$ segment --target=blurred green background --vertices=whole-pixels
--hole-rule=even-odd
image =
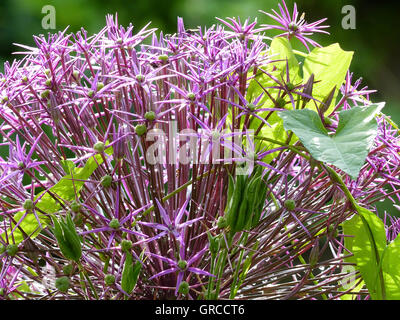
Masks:
[[[118,12],[120,24],[127,26],[131,21],[138,30],[151,20],[153,25],[168,34],[176,31],[176,16],[184,17],[186,27],[209,26],[216,22],[215,17],[226,17],[257,18],[260,23],[272,23],[271,19],[257,11],[261,10],[268,11],[278,8],[280,1],[272,0],[111,0],[0,0],[0,70],[3,70],[3,61],[19,58],[11,53],[18,50],[12,43],[33,44],[32,34],[46,34],[49,30],[42,29],[42,6],[53,5],[56,10],[56,30],[62,30],[69,26],[69,31],[76,32],[82,27],[92,33],[96,33],[104,26],[106,14]],[[399,1],[382,1],[368,2],[360,0],[297,0],[300,12],[305,11],[308,23],[327,16],[331,36],[324,35],[315,38],[322,46],[337,42],[346,50],[356,51],[351,68],[356,78],[363,77],[363,84],[379,91],[371,97],[374,102],[387,101],[385,112],[393,118],[396,122],[400,124],[400,47],[399,43],[400,37]],[[342,29],[342,7],[350,4],[356,8],[356,30],[346,30]],[[292,12],[293,0],[287,0],[288,7]]]

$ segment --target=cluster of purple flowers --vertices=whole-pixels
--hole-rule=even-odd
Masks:
[[[236,132],[246,133],[253,118],[260,120],[260,128],[270,126],[268,120],[275,111],[293,107],[298,99],[312,99],[312,81],[292,87],[271,75],[274,85],[252,100],[246,95],[249,83],[259,71],[277,61],[265,53],[268,49],[265,32],[272,28],[284,31],[280,36],[299,39],[307,48],[319,45],[308,37],[315,32],[323,32],[322,20],[308,25],[295,8],[292,16],[284,3],[273,17],[280,25],[257,25],[256,21],[227,19],[207,29],[187,30],[179,17],[177,34],[165,35],[147,27],[134,33],[133,26],[119,27],[117,17],[107,16],[106,26],[92,37],[83,30],[75,34],[62,33],[34,37],[36,47],[23,46],[23,58],[6,64],[0,82],[0,146],[10,152],[0,162],[0,298],[47,299],[182,299],[242,297],[247,298],[338,298],[347,291],[340,291],[340,279],[348,275],[340,270],[347,253],[339,225],[353,213],[351,206],[329,174],[300,155],[305,151],[298,141],[294,147],[285,145],[271,149],[259,149],[257,142],[235,143]],[[379,133],[357,180],[345,179],[345,183],[358,202],[371,209],[375,202],[385,199],[399,202],[400,166],[398,130],[386,115],[378,115]],[[262,166],[267,193],[260,221],[253,229],[229,237],[227,227],[219,219],[225,215],[229,178],[246,158],[253,160],[251,168]],[[71,214],[82,242],[82,256],[79,263],[70,263],[62,254],[51,226],[51,217],[62,217]],[[199,161],[200,153],[194,153],[188,161],[179,161],[187,141],[197,135],[231,152],[230,161]],[[368,88],[359,89],[359,80],[354,85],[349,71],[338,103],[332,111],[330,129],[335,130],[338,110],[369,104]],[[179,155],[165,154],[170,161],[152,163],[147,157],[155,142],[147,139],[152,129],[164,132],[162,144],[176,143]],[[126,292],[121,283],[128,254],[132,254],[142,267],[134,291]],[[51,288],[43,284],[43,268],[52,268],[57,279],[68,274],[68,290]],[[273,108],[265,108],[262,104],[271,88],[279,88],[281,95]],[[93,173],[84,179],[73,177],[86,168],[89,161],[93,164]],[[72,182],[70,190],[53,189],[65,176]],[[175,142],[170,129],[172,121],[176,126],[180,138]],[[53,202],[48,208],[40,204],[45,194]],[[389,232],[392,239],[399,228],[394,226]],[[271,153],[276,154],[271,162],[264,159]],[[290,97],[287,105],[280,104],[284,97]],[[34,226],[33,230],[24,227],[28,221]],[[127,240],[132,245],[127,249],[122,247]],[[22,241],[18,241],[16,233],[22,233]],[[199,142],[198,149],[206,148]],[[72,193],[68,199],[62,195]]]

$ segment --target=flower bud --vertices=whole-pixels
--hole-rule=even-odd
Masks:
[[[23,208],[28,211],[33,209],[34,205],[34,203],[31,199],[27,199],[27,201],[26,199],[23,205]]]
[[[187,267],[187,261],[183,260],[179,260],[179,262],[177,264],[180,270],[185,271]]]
[[[276,103],[277,107],[282,108],[284,108],[286,104],[286,103],[285,99],[284,99],[280,97],[278,99],[277,97]]]
[[[67,264],[69,265],[65,265],[63,268],[63,274],[66,276],[71,275],[74,269],[74,266],[71,264]]]
[[[93,145],[93,149],[97,152],[99,153],[103,153],[105,150],[105,145],[104,143],[99,141],[100,142],[98,142]]]
[[[295,85],[289,82],[289,83],[286,84],[286,87],[288,91],[293,91],[295,89]]]
[[[194,93],[190,92],[187,94],[187,99],[189,99],[191,101],[195,101],[196,97]]]
[[[75,213],[77,213],[81,211],[82,207],[82,205],[78,202],[74,201],[72,202],[70,207],[72,212]]]
[[[187,295],[189,293],[190,287],[189,289],[189,285],[186,281],[182,281],[180,284],[178,291],[180,293],[184,295]]]
[[[135,75],[137,76],[135,77],[138,82],[140,83],[144,82],[145,78],[142,74],[137,74],[139,75]]]
[[[116,230],[120,228],[120,224],[118,220],[119,219],[114,218],[110,221],[109,226],[109,227]]]
[[[55,282],[55,286],[59,291],[64,293],[68,291],[70,284],[69,278],[65,276],[58,278]]]
[[[287,210],[292,211],[295,209],[296,205],[294,200],[292,199],[288,199],[284,202],[284,206]]]
[[[142,136],[147,132],[147,128],[144,124],[140,124],[135,127],[135,131],[138,136]]]
[[[221,229],[226,228],[228,225],[226,218],[221,216],[220,218],[219,216],[217,223],[217,227]]]
[[[111,274],[107,274],[104,279],[104,283],[108,286],[110,286],[114,284],[115,282],[115,276]]]
[[[121,247],[124,252],[129,252],[133,246],[132,241],[128,240],[123,240],[121,243]]]
[[[46,90],[41,93],[41,98],[44,99],[48,99],[50,94],[50,91],[48,90]]]
[[[112,182],[112,177],[110,175],[106,175],[102,177],[101,181],[101,185],[105,188],[109,188],[111,186]]]
[[[96,89],[98,90],[96,91],[102,90],[100,89],[104,88],[104,83],[102,82],[98,82],[97,85]]]
[[[167,62],[169,58],[168,55],[163,54],[163,55],[158,56],[158,59],[163,62]]]
[[[15,244],[10,244],[6,247],[6,251],[9,256],[15,256],[17,254],[18,250],[18,246]]]
[[[144,118],[149,121],[154,121],[156,117],[156,115],[154,111],[149,111],[145,113]]]

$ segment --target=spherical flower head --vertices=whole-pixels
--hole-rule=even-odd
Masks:
[[[284,206],[287,210],[292,211],[295,209],[296,205],[294,200],[292,199],[287,199],[286,201],[285,199]]]
[[[98,153],[103,153],[105,150],[105,145],[104,143],[99,141],[100,142],[98,142],[93,145],[93,149]]]
[[[108,286],[112,286],[115,282],[115,276],[111,274],[107,274],[106,276],[105,274],[104,283]]]
[[[62,276],[64,277],[57,278],[55,282],[55,287],[61,292],[66,293],[68,290],[70,285],[70,281],[68,277],[66,276]]]
[[[114,218],[110,221],[109,226],[109,227],[116,230],[120,228],[120,224],[118,220],[119,219]]]

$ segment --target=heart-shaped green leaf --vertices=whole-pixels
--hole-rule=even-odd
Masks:
[[[301,141],[315,159],[335,166],[348,174],[354,179],[358,177],[360,169],[363,165],[377,133],[377,123],[375,117],[378,112],[383,108],[384,103],[370,105],[365,107],[354,107],[348,110],[344,110],[339,113],[339,123],[337,128],[335,134],[331,135],[324,126],[319,116],[315,111],[307,109],[297,110],[290,110],[279,112],[279,116],[284,120],[284,126],[286,130],[291,130]]]

